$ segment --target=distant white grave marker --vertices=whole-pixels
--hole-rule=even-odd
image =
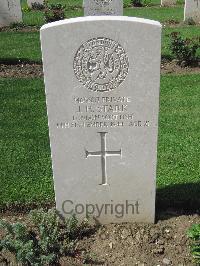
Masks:
[[[200,23],[200,0],[185,0],[184,18],[184,20],[186,20],[190,18],[192,18],[196,23]]]
[[[36,3],[41,4],[45,3],[44,2],[44,0],[27,0],[27,3],[29,7],[32,7],[32,4]]]
[[[123,1],[121,0],[85,0],[83,1],[84,11],[84,16],[92,16],[105,15],[109,15],[122,16],[123,14]]]
[[[171,6],[176,5],[177,0],[161,0],[161,5],[164,6]]]
[[[57,209],[67,218],[74,212],[80,220],[89,215],[103,223],[120,222],[154,222],[155,212],[155,192],[159,98],[161,38],[161,25],[157,22],[143,19],[113,16],[101,16],[70,19],[44,25],[41,30],[41,37],[49,126]]]
[[[9,26],[11,23],[15,23],[22,22],[22,14],[20,0],[0,0],[0,27]]]

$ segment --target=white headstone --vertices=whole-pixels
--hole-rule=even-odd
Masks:
[[[0,0],[0,27],[8,26],[12,23],[15,23],[22,22],[22,13],[21,9],[20,0]]]
[[[184,18],[184,20],[186,20],[190,18],[192,18],[196,23],[200,23],[200,0],[185,0]]]
[[[161,5],[164,6],[171,6],[176,5],[177,0],[161,0]]]
[[[84,0],[83,4],[84,8],[84,15],[87,16],[91,16],[106,15],[110,15],[114,16],[114,15],[118,16],[122,16],[123,14],[123,1],[121,0]]]
[[[45,25],[41,28],[41,37],[47,102],[49,126],[57,209],[64,215],[69,216],[73,211],[81,220],[87,214],[93,216],[102,223],[137,221],[148,222],[153,222],[155,213],[155,191],[158,123],[160,72],[161,28],[160,23],[144,19],[112,16],[101,16],[70,19]]]
[[[44,2],[44,0],[27,0],[27,3],[29,7],[32,7],[32,4],[36,3],[41,4],[45,3]]]

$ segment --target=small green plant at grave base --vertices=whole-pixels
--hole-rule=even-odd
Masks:
[[[198,62],[197,54],[197,51],[200,46],[200,38],[196,38],[192,39],[188,38],[187,39],[183,39],[179,32],[173,32],[170,34],[171,42],[170,47],[174,56],[175,56],[177,60],[178,58],[179,64],[186,65],[192,65]]]
[[[43,10],[45,7],[43,4],[39,3],[37,1],[31,4],[32,6],[32,10]]]
[[[25,13],[27,13],[31,11],[31,9],[28,5],[24,5],[26,6],[22,7],[22,11]]]
[[[10,26],[11,29],[20,29],[25,27],[25,24],[22,22],[13,22],[15,23],[11,23]]]
[[[143,5],[142,0],[133,0],[131,1],[132,5],[132,6],[137,7],[142,7]]]
[[[133,6],[129,3],[123,3],[123,8],[127,8]]]
[[[200,266],[200,224],[196,224],[194,225],[189,229],[187,233],[189,238],[190,238],[192,242],[190,247],[191,253],[194,259],[198,266],[199,264]]]
[[[151,6],[152,2],[151,4],[151,0],[143,0],[143,4],[142,2],[143,6],[149,7],[147,6]]]
[[[46,24],[47,23],[56,21],[61,20],[63,20],[65,17],[65,7],[67,7],[61,4],[46,4],[45,7],[44,16]]]
[[[176,3],[178,5],[183,5],[184,4],[184,0],[177,0]]]
[[[174,25],[177,24],[179,24],[179,21],[174,19],[170,19],[166,21],[166,23]]]
[[[61,219],[57,213],[56,210],[52,209],[47,212],[41,209],[36,211],[31,211],[29,221],[30,222],[29,226],[19,223],[12,224],[4,220],[0,221],[0,228],[5,229],[5,237],[0,242],[0,251],[6,250],[15,253],[16,261],[25,265],[41,266],[46,265],[55,265],[59,262],[59,258],[63,256],[76,256],[77,252],[76,247],[78,239],[82,236],[86,234],[88,229],[90,229],[85,221],[79,224],[75,216],[68,219]],[[86,258],[91,258],[87,253],[82,257],[83,263]]]
[[[192,17],[188,18],[187,18],[184,23],[187,25],[196,25],[196,23]]]
[[[132,0],[124,0],[123,3],[123,7],[125,8],[132,7]]]

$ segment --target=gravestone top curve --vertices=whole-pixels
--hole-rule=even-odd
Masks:
[[[59,21],[48,23],[44,25],[41,27],[41,31],[46,29],[51,28],[58,26],[67,25],[69,24],[83,22],[83,23],[87,22],[98,21],[123,21],[141,23],[150,25],[159,26],[161,29],[162,27],[162,26],[160,22],[148,19],[139,18],[135,17],[119,16],[100,16],[92,17],[94,16],[90,16],[86,17],[82,17],[67,19]]]

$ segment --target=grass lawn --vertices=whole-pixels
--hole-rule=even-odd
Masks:
[[[39,32],[28,32],[30,33],[22,32],[0,32],[0,61],[3,60],[11,60],[16,61],[20,59],[22,60],[22,59],[26,61],[41,61],[41,50],[40,45]]]
[[[67,6],[67,7],[70,6],[77,6],[82,7],[82,5],[83,1],[81,0],[48,0],[48,1],[50,4],[55,3],[60,3]],[[146,2],[146,4],[151,5],[157,5],[159,6],[160,4],[160,0],[147,0],[142,2]],[[131,4],[131,0],[123,0],[124,5],[126,5]],[[177,0],[177,4],[179,5],[183,4],[184,0]],[[27,2],[26,0],[21,0],[22,6],[25,6]]]
[[[0,32],[0,60],[6,61],[7,60],[13,61],[19,60],[41,62],[41,54],[40,47],[39,32]],[[168,8],[166,7],[160,7],[160,0],[153,0],[148,2],[152,5],[150,7],[138,8],[131,8],[129,7],[124,9],[124,15],[142,17],[157,20],[161,22],[172,20],[179,21],[179,22],[183,21],[183,1],[181,0],[177,1],[177,6]],[[169,34],[173,31],[179,31],[183,36],[188,37],[195,37],[200,36],[200,26],[188,26],[184,25],[182,27],[166,28],[164,25],[163,29],[162,40],[162,55],[165,57],[172,57],[169,47]],[[83,16],[82,0],[60,0],[59,2],[66,5],[67,9],[66,14],[67,18]],[[40,26],[44,24],[44,19],[42,11],[32,11],[28,12],[23,12],[23,20],[26,25],[32,25]],[[26,4],[26,0],[22,0],[22,6],[24,7]],[[49,0],[49,3],[56,3],[58,0]],[[131,0],[125,0],[124,3],[126,4],[130,4]],[[76,9],[68,8],[73,6],[77,7]],[[198,52],[200,56],[200,51],[198,51]]]
[[[39,32],[0,32],[0,60],[7,61],[5,60],[15,61],[19,60],[41,62],[41,54],[40,47]],[[181,0],[177,1],[177,6],[168,8],[166,7],[160,7],[160,0],[151,0],[149,2],[151,6],[142,8],[131,8],[129,7],[124,9],[124,15],[131,16],[142,17],[157,20],[161,22],[172,20],[179,21],[179,22],[183,21],[183,1]],[[173,31],[179,31],[183,36],[188,37],[195,37],[200,36],[200,26],[184,26],[171,28],[163,27],[162,42],[162,55],[169,58],[172,57],[169,47],[169,34]],[[60,0],[59,2],[66,5],[67,9],[66,14],[67,18],[83,16],[82,0]],[[23,12],[23,20],[26,25],[32,25],[40,26],[44,24],[44,19],[42,11],[32,11],[28,12]],[[26,0],[21,0],[22,4],[22,7],[26,6]],[[131,0],[124,0],[124,4],[130,4]],[[49,0],[49,3],[57,3],[58,0]],[[73,6],[77,7],[76,9],[68,8]],[[200,48],[198,53],[200,56]]]
[[[172,20],[179,22],[183,21],[183,17],[184,13],[183,8],[182,6],[170,7],[171,8],[166,7],[162,7],[162,8],[155,6],[157,7],[152,6],[154,7],[136,8],[125,8],[124,11],[124,15],[127,16],[138,17],[150,19],[155,20],[162,22],[166,22]],[[28,12],[24,12],[23,16],[23,20],[26,25],[36,25],[40,26],[44,24],[43,12],[41,11],[32,11]],[[67,9],[65,13],[66,13],[66,18],[78,17],[83,16],[83,8],[79,8],[75,10],[71,9]]]
[[[127,16],[141,17],[142,18],[150,19],[162,22],[166,22],[172,20],[179,22],[183,21],[184,12],[182,6],[177,6],[175,7],[156,7],[136,8],[126,8],[124,11],[124,15]]]
[[[162,190],[161,198],[181,200],[194,199],[192,200],[199,199],[200,191],[200,168],[199,159],[200,143],[198,138],[200,130],[200,75],[196,74],[191,75],[175,75],[163,76],[161,80],[160,116],[159,131],[158,160],[157,187]],[[169,190],[168,187],[172,187]]]
[[[180,32],[182,37],[185,38],[195,38],[199,37],[200,39],[200,27],[198,26],[182,26],[184,27],[167,28],[163,28],[162,35],[162,56],[174,58],[173,57],[171,53],[171,50],[169,46],[170,44],[170,39],[169,34],[173,32]],[[199,49],[197,51],[198,56],[200,57],[200,46]]]
[[[0,117],[1,121],[0,138],[1,143],[0,164],[1,181],[0,192],[0,207],[10,203],[33,203],[53,201],[54,197],[49,143],[44,88],[43,81],[39,79],[0,79],[0,96],[1,106]],[[199,161],[199,157],[200,143],[197,137],[200,131],[200,75],[192,75],[176,76],[172,75],[162,76],[161,83],[160,118],[159,131],[158,164],[157,185],[160,197],[169,200],[176,198],[180,200],[199,199],[200,191],[199,178],[200,174]],[[180,188],[178,192],[176,188],[177,184]]]
[[[0,60],[17,60],[19,59],[27,61],[37,61],[35,62],[41,61],[41,56],[40,43],[39,32],[0,32],[0,40],[1,38],[0,47]],[[181,28],[163,28],[162,45],[162,55],[166,57],[172,56],[169,47],[169,34],[174,31],[178,31],[181,32],[182,36],[187,37],[195,37],[200,36],[200,27],[196,26],[186,26]],[[198,53],[200,56],[200,48]]]
[[[160,0],[145,0],[149,5],[148,7],[144,7],[138,8],[128,7],[124,8],[124,16],[133,16],[146,18],[154,20],[157,20],[161,22],[166,22],[172,20],[179,22],[183,21],[184,10],[183,5],[181,0],[176,3],[182,3],[177,5],[174,7],[160,7]],[[49,0],[49,3],[60,3],[66,6],[66,18],[69,18],[83,16],[82,0]],[[42,11],[30,11],[28,12],[23,12],[23,20],[26,25],[35,25],[40,26],[44,24],[44,19]],[[130,4],[131,0],[124,0],[125,5]],[[22,7],[26,7],[26,1],[22,0]]]
[[[38,202],[44,200],[51,200],[54,198],[53,194],[51,164],[47,121],[43,82],[42,80],[20,79],[0,79],[0,95],[1,109],[0,114],[1,126],[0,133],[1,149],[0,178],[1,182],[0,195],[0,205],[13,202]]]

